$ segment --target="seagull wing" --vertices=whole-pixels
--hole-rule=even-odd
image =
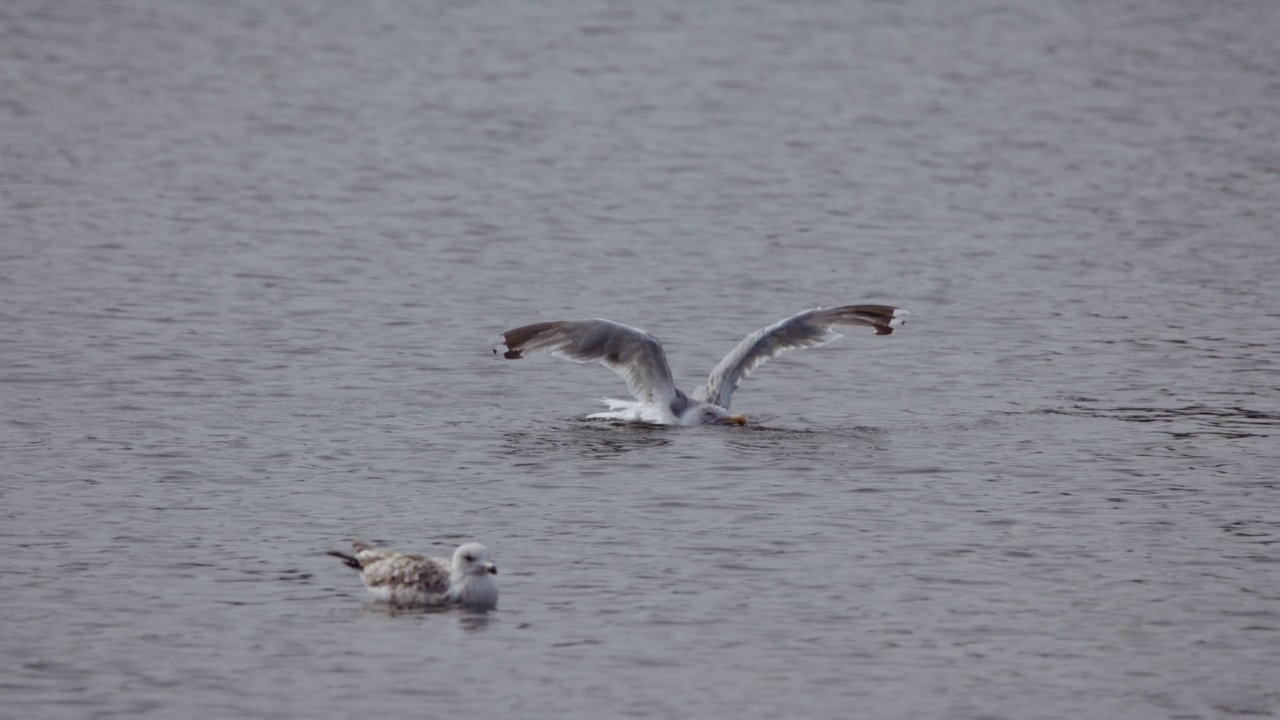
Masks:
[[[660,341],[645,331],[602,319],[538,323],[518,328],[502,333],[505,359],[518,359],[529,353],[545,353],[582,363],[596,361],[623,377],[632,395],[643,403],[668,405],[677,398],[678,393]]]
[[[724,408],[729,408],[732,395],[744,378],[754,369],[768,360],[788,350],[817,347],[842,337],[834,328],[844,326],[873,328],[877,335],[886,335],[902,324],[907,311],[889,306],[877,305],[853,305],[834,308],[817,308],[805,311],[749,334],[712,371],[705,386],[699,389],[695,395],[698,400],[714,403]]]
[[[372,590],[385,590],[393,594],[405,591],[411,591],[429,596],[444,595],[450,590],[450,573],[447,561],[372,547],[357,543],[355,556],[361,564],[365,583]]]

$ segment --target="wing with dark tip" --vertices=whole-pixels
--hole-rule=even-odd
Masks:
[[[669,404],[676,398],[677,393],[661,342],[657,338],[642,330],[601,319],[539,323],[518,328],[502,333],[502,347],[493,349],[496,355],[504,346],[503,357],[507,359],[519,359],[527,354],[544,353],[582,363],[597,361],[624,378],[632,395],[641,402]]]
[[[887,335],[904,322],[905,310],[883,305],[853,305],[834,308],[807,310],[750,334],[721,361],[711,373],[705,386],[699,389],[694,396],[699,400],[713,403],[728,409],[733,394],[743,379],[754,369],[768,360],[788,350],[818,347],[841,337],[834,329],[842,326],[871,328],[878,335]]]

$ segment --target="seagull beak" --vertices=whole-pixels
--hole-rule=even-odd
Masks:
[[[490,562],[483,565],[484,570],[489,574],[497,575],[498,571],[495,565]]]
[[[733,415],[725,419],[726,424],[732,424],[741,426],[745,426],[747,423],[747,419],[742,415]]]

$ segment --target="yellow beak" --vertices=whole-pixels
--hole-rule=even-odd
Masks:
[[[732,415],[724,421],[729,424],[733,424],[741,426],[745,426],[747,423],[747,419],[742,415]]]

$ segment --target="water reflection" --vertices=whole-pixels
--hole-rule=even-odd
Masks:
[[[618,457],[630,452],[669,446],[672,441],[669,434],[679,430],[665,426],[607,421],[575,420],[561,426],[550,426],[532,431],[513,431],[505,434],[502,446],[505,453],[527,461],[549,455],[558,455],[567,451],[583,459],[604,459]]]
[[[495,618],[493,612],[460,610],[456,612],[457,627],[468,633],[478,632],[488,628]]]
[[[803,455],[811,452],[840,453],[851,450],[859,452],[877,448],[883,441],[886,435],[883,429],[866,426],[858,426],[846,428],[802,429],[754,424],[736,430],[726,440],[726,446],[742,451],[757,451],[774,447],[780,448],[789,455]]]
[[[363,607],[364,612],[377,616],[388,618],[402,618],[406,616],[453,616],[458,627],[467,632],[475,632],[487,628],[494,619],[494,611],[469,610],[464,608],[448,607],[395,607],[382,602],[369,602]]]

